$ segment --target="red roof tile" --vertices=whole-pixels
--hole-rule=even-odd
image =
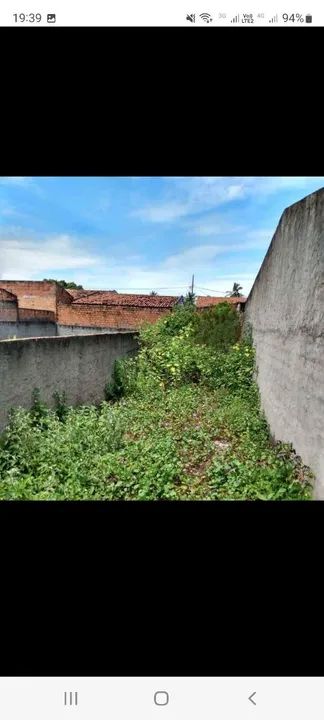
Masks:
[[[222,302],[228,302],[234,304],[245,303],[247,299],[246,297],[219,297],[199,296],[197,298],[196,305],[198,308],[202,308],[216,305]]]
[[[84,295],[87,291],[83,290],[79,290],[75,289],[65,288],[67,293],[72,296],[73,299],[77,298],[80,296]]]
[[[73,299],[77,299],[84,296],[93,294],[98,292],[99,291],[92,290],[78,289],[74,289],[66,288],[66,292],[67,292],[71,295]],[[116,292],[114,291],[105,291],[108,292]]]
[[[94,304],[120,306],[146,307],[157,308],[166,308],[171,307],[176,304],[179,298],[176,296],[159,296],[128,294],[121,294],[111,291],[91,291],[86,294],[73,300],[73,305],[86,304]]]

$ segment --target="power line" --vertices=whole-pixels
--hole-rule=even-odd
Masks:
[[[126,286],[128,287],[119,287],[115,289],[120,290],[139,290],[152,289],[152,287],[153,286],[137,287],[133,287]],[[189,286],[185,285],[180,285],[182,286],[178,286],[158,287],[154,287],[153,289],[157,290],[176,289],[182,288],[186,288]]]
[[[204,290],[210,292],[216,292],[222,294],[226,294],[226,291],[220,291],[215,289],[211,289],[195,286],[198,288],[196,289]]]

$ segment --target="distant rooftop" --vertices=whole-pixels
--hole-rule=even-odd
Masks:
[[[223,302],[228,302],[232,304],[245,303],[248,298],[244,296],[240,297],[220,297],[198,296],[197,299],[196,305],[198,308],[202,308],[216,305]]]
[[[86,304],[98,304],[120,306],[149,307],[156,308],[170,308],[177,303],[179,299],[178,296],[171,296],[135,294],[121,294],[114,291],[69,291],[71,294],[75,292],[80,293],[73,301],[73,305]]]

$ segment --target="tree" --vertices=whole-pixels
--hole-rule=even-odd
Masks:
[[[194,292],[188,291],[184,300],[184,305],[187,306],[195,306],[195,299],[196,297]]]
[[[82,290],[84,289],[82,285],[78,285],[73,282],[67,282],[64,280],[60,280],[60,281],[53,279],[43,279],[44,282],[54,282],[66,289],[73,289]]]
[[[242,288],[239,283],[235,282],[234,282],[233,286],[232,291],[230,291],[226,292],[226,296],[231,297],[242,297],[242,293],[239,291],[243,289]]]
[[[150,296],[156,296],[159,294],[155,291],[151,291]]]

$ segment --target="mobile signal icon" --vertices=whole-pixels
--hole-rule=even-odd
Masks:
[[[272,17],[269,21],[269,23],[277,23],[278,21],[278,15],[276,15]]]
[[[239,21],[239,15],[236,15],[231,21],[231,23],[238,23]]]

